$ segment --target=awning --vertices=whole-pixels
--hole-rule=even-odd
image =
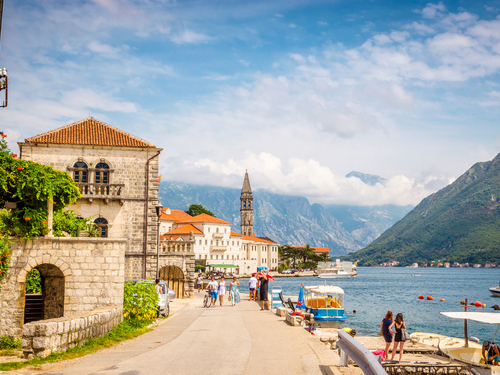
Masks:
[[[500,324],[500,313],[494,313],[472,312],[440,312],[440,314],[447,316],[453,319],[460,319],[465,320],[465,319],[484,323],[491,324]]]
[[[328,285],[326,286],[305,286],[304,289],[317,294],[324,294],[331,293],[344,294],[344,292],[342,288],[336,286],[332,286]]]
[[[214,268],[238,268],[240,267],[235,265],[229,264],[207,264],[207,266]]]
[[[264,266],[261,266],[257,267],[257,269],[267,269],[269,268]]]

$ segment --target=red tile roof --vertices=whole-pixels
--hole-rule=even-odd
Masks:
[[[172,235],[189,234],[192,232],[195,234],[199,234],[203,235],[203,232],[202,232],[197,228],[190,224],[189,224],[182,226],[168,232],[163,235],[165,236]]]
[[[239,233],[238,233],[231,231],[231,236],[237,236],[241,237],[242,235]]]
[[[178,223],[209,223],[222,224],[231,225],[231,223],[225,221],[209,215],[207,214],[202,214],[189,218],[183,219],[178,221]]]
[[[139,138],[134,136],[119,129],[99,121],[92,117],[88,118],[32,137],[25,139],[25,142],[33,143],[54,144],[89,145],[112,146],[151,148],[156,148],[156,146]]]
[[[169,215],[165,212],[169,209],[168,208],[164,208],[162,214],[160,218],[160,221],[177,221],[192,218],[192,216],[181,210],[176,210],[170,209],[170,215]]]
[[[330,252],[329,248],[321,247],[316,247],[310,246],[312,250],[316,253],[328,253]],[[305,246],[291,246],[300,249],[305,248]]]
[[[242,239],[245,240],[259,242],[271,244],[276,244],[275,242],[269,241],[258,237],[250,236],[242,236]]]

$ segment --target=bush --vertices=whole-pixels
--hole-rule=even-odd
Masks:
[[[9,336],[0,336],[0,349],[4,350],[5,349],[22,349],[21,343],[20,339],[8,337]]]
[[[26,294],[42,294],[41,277],[40,272],[36,269],[33,269],[27,274],[26,279]]]
[[[156,292],[154,280],[143,280],[136,283],[131,281],[126,281],[124,289],[124,303],[123,307],[124,315],[124,319],[136,326],[140,326],[147,322],[153,321],[156,317],[157,311],[158,295]]]

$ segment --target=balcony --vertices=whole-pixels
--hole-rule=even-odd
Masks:
[[[77,183],[77,185],[83,198],[88,199],[90,203],[95,199],[103,199],[106,204],[111,200],[118,200],[122,205],[124,201],[122,194],[122,190],[126,184],[109,184],[87,183]]]
[[[215,245],[217,246],[210,246],[210,251],[213,252],[224,252],[228,249],[227,248],[226,246],[219,246]]]
[[[223,233],[213,233],[213,237],[211,238],[216,239],[221,239],[225,236],[224,235]]]

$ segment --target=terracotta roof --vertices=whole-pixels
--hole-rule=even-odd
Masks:
[[[243,236],[239,233],[238,233],[231,231],[231,236],[241,236],[239,237]]]
[[[150,148],[156,148],[156,146],[139,138],[134,136],[119,129],[99,121],[92,117],[88,118],[32,137],[25,139],[25,142],[33,143],[54,144],[89,145],[114,146]]]
[[[199,234],[203,235],[203,232],[202,232],[197,228],[190,224],[189,224],[182,226],[168,232],[163,235],[165,236],[172,235],[189,234],[192,232],[195,234]]]
[[[225,221],[209,215],[207,214],[202,214],[189,218],[183,219],[178,221],[178,223],[211,223],[222,224],[231,225],[231,223]]]
[[[170,214],[165,213],[168,209],[169,208],[164,208],[162,214],[160,218],[160,221],[177,221],[185,219],[192,218],[192,216],[181,210],[176,210],[170,209]]]
[[[310,246],[312,250],[316,253],[328,253],[330,252],[329,248],[321,247],[316,247]],[[305,246],[291,246],[300,249],[305,248]]]
[[[169,240],[177,240],[183,236],[181,235],[160,235],[160,241]]]
[[[271,244],[276,244],[276,243],[271,241],[265,240],[261,238],[252,236],[242,236],[242,239],[245,240],[259,242]]]

